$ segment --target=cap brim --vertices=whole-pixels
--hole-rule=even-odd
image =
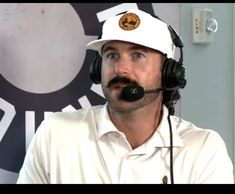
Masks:
[[[122,38],[118,39],[119,38],[115,39],[111,38],[109,39],[103,39],[91,41],[91,42],[87,44],[87,48],[89,49],[98,51],[101,55],[102,53],[102,47],[107,43],[111,41],[122,41],[136,44],[146,46],[146,44],[144,42],[143,44],[138,40],[137,42],[135,38],[135,40],[130,40],[129,38],[127,39]],[[155,50],[158,50],[150,45],[147,45],[147,47],[151,48]]]

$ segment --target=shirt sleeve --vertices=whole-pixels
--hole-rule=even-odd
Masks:
[[[196,167],[196,169],[200,169],[201,170],[196,173],[196,176],[195,183],[212,184],[234,184],[233,166],[232,162],[228,154],[225,143],[218,133],[214,131],[211,130],[209,134],[205,140],[197,161],[196,163],[195,161]]]
[[[38,183],[37,184],[49,183],[49,161],[47,156],[49,155],[48,144],[48,136],[47,132],[49,131],[47,126],[46,121],[43,121],[41,125],[40,125],[32,139],[28,148],[26,154],[22,168],[20,169],[19,176],[17,182],[17,184],[25,183],[28,184]]]

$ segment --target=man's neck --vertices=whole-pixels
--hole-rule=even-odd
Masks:
[[[162,116],[162,106],[160,105],[151,104],[149,105],[144,107],[140,109],[130,113],[119,113],[111,111],[110,112],[110,117],[117,129],[125,134],[127,139],[129,143],[133,149],[139,146],[148,140],[153,134],[156,130],[161,120]]]

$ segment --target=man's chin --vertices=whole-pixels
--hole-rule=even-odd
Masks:
[[[110,108],[114,111],[116,112],[123,113],[129,113],[137,109],[136,105],[134,103],[125,101],[126,100],[119,99],[118,100],[110,102],[109,103]]]

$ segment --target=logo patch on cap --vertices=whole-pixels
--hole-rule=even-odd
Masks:
[[[138,16],[136,14],[132,13],[127,13],[125,14],[120,18],[119,23],[120,28],[122,28],[124,30],[132,30],[136,29],[139,25],[140,24],[140,20]]]

